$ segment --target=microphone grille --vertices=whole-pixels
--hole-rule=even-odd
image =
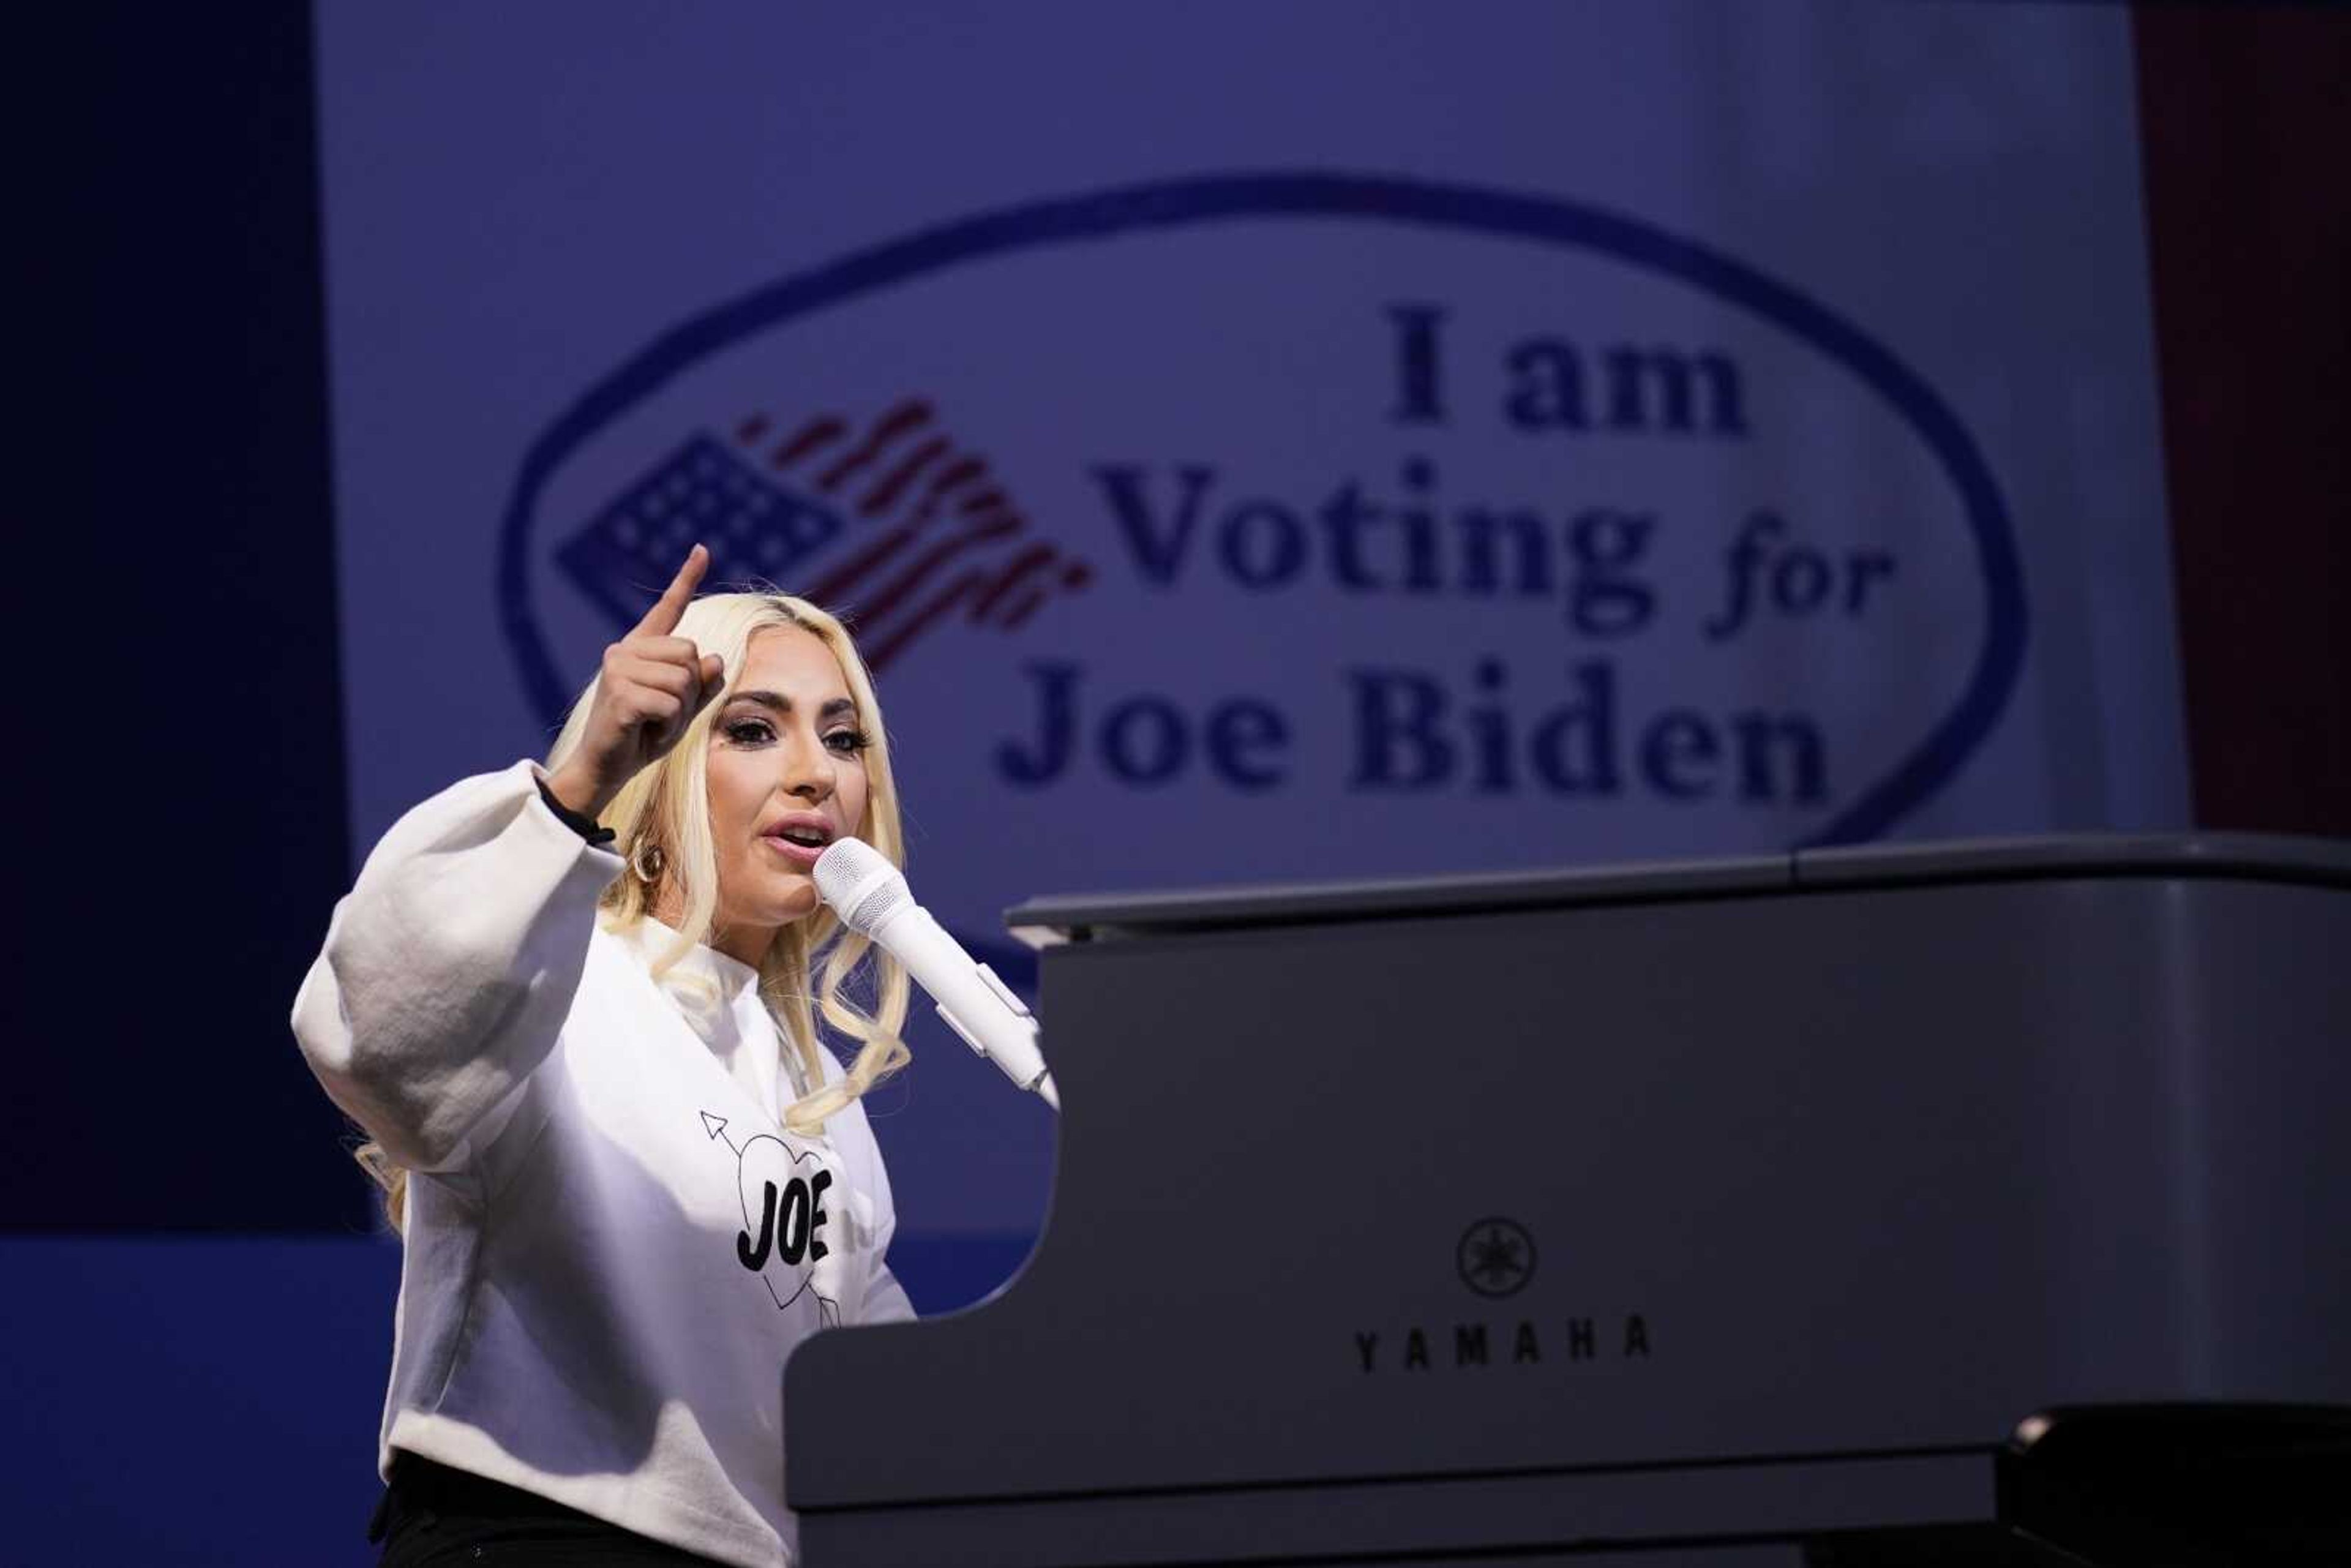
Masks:
[[[912,897],[904,878],[884,856],[860,839],[847,838],[836,841],[819,857],[812,873],[820,896],[850,928],[866,936]]]

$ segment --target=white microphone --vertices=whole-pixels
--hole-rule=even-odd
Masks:
[[[977,1051],[993,1061],[1020,1088],[1035,1092],[1058,1111],[1058,1097],[1038,1044],[1039,1025],[1025,1005],[986,965],[977,964],[926,911],[914,902],[905,878],[883,855],[861,840],[837,839],[818,859],[812,872],[820,894],[851,929],[864,935],[897,958],[933,1000],[941,1018]]]

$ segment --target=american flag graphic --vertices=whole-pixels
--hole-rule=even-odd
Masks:
[[[645,602],[697,539],[713,552],[708,582],[771,584],[824,606],[852,624],[868,665],[884,670],[927,633],[956,622],[1008,632],[1027,622],[1049,600],[1083,589],[1093,577],[1090,564],[1030,534],[1029,520],[986,456],[961,447],[942,430],[928,400],[907,397],[860,427],[840,413],[821,413],[788,423],[762,412],[745,415],[726,436],[698,430],[595,513],[555,553],[561,570],[623,631],[636,622]]]

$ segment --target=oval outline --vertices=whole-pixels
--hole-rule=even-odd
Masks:
[[[1008,252],[1221,220],[1266,216],[1362,218],[1497,235],[1593,250],[1673,278],[1765,319],[1844,366],[1896,409],[1947,470],[1975,541],[1986,600],[1985,639],[1960,699],[1912,750],[1797,850],[1872,841],[1941,789],[1990,734],[2012,694],[2022,671],[2028,626],[2022,567],[2005,503],[1972,437],[1925,380],[1874,339],[1811,297],[1716,250],[1636,219],[1583,203],[1395,177],[1301,172],[1194,176],[1024,204],[945,222],[767,285],[692,316],[655,339],[574,400],[528,447],[502,521],[495,586],[499,622],[533,706],[552,723],[570,702],[529,608],[529,538],[537,499],[557,467],[607,423],[704,358],[793,318],[956,265]]]

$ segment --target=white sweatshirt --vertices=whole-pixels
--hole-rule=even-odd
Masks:
[[[700,947],[656,983],[649,965],[673,935],[650,922],[620,935],[598,928],[596,902],[623,862],[586,841],[546,808],[528,762],[502,772],[463,781],[402,817],[369,857],[297,999],[292,1021],[303,1051],[330,1096],[412,1173],[392,1368],[379,1457],[387,1475],[395,1448],[524,1489],[645,1535],[726,1563],[771,1567],[791,1560],[793,1531],[782,1496],[781,1370],[789,1349],[820,1326],[913,1316],[883,1260],[895,1223],[886,1175],[862,1106],[834,1113],[818,1140],[785,1134],[778,1113],[801,1090],[747,967]],[[841,1071],[821,1051],[829,1082]]]

